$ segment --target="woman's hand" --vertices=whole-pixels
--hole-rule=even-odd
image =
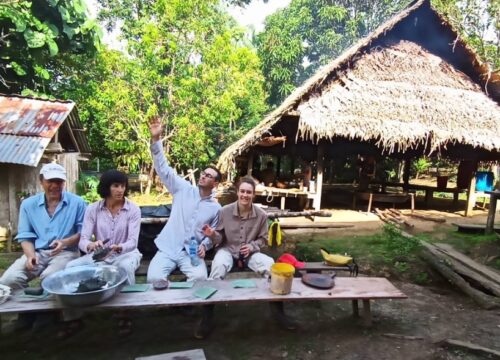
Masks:
[[[120,245],[114,244],[110,246],[111,250],[117,253],[121,253],[122,251],[122,246]]]
[[[103,241],[99,240],[98,241],[92,242],[88,244],[87,248],[87,252],[89,253],[94,251],[100,248],[104,247],[104,245]]]
[[[241,254],[246,258],[250,255],[251,249],[252,248],[248,245],[242,245],[240,249],[240,254]]]
[[[198,248],[198,252],[197,253],[199,257],[199,258],[203,259],[205,257],[206,253],[206,249],[204,245],[202,244],[200,244]]]

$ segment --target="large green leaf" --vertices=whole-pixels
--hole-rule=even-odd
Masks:
[[[18,76],[25,76],[27,73],[23,67],[16,62],[14,61],[13,60],[10,64],[12,68]]]
[[[49,48],[50,56],[54,56],[58,54],[59,50],[59,48],[56,42],[52,39],[48,39],[47,42]]]
[[[63,27],[63,32],[67,35],[70,40],[77,34],[81,32],[80,31],[79,27],[75,27],[71,26],[65,24]]]
[[[35,65],[34,67],[35,73],[37,76],[45,80],[51,79],[50,78],[50,74],[47,69],[39,65]]]
[[[39,48],[44,46],[46,42],[46,35],[43,33],[29,29],[26,29],[23,34],[29,48]]]
[[[23,32],[26,28],[26,22],[23,17],[22,13],[16,9],[7,7],[8,6],[0,6],[0,19],[7,19],[14,23],[17,32]]]

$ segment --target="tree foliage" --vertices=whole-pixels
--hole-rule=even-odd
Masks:
[[[67,54],[81,53],[92,54],[100,48],[100,28],[96,22],[88,17],[87,11],[84,0],[7,0],[0,3],[0,47],[1,51],[0,66],[0,91],[10,93],[43,93],[47,94],[51,92],[51,85],[55,85],[54,76],[54,63],[59,58]]]
[[[66,87],[68,96],[79,99],[82,118],[87,122],[92,143],[102,145],[98,150],[105,156],[111,156],[118,165],[125,165],[132,169],[140,168],[145,172],[150,165],[148,121],[153,116],[160,116],[166,126],[165,141],[167,153],[174,164],[180,169],[200,167],[214,160],[227,145],[239,137],[259,120],[266,108],[260,64],[256,52],[244,38],[244,33],[220,8],[217,1],[175,0],[141,1],[120,0],[102,0],[101,20],[109,26],[120,22],[123,36],[127,42],[127,55],[111,51],[103,51],[99,56],[97,66],[85,69]],[[71,89],[79,83],[79,88],[87,88],[77,93]]]
[[[255,41],[263,66],[263,72],[266,78],[266,87],[269,94],[269,100],[272,105],[277,105],[300,84],[314,73],[320,66],[337,57],[357,40],[367,35],[382,23],[409,4],[410,0],[344,0],[340,1],[324,0],[292,0],[288,7],[277,12],[266,19],[265,31],[257,35]],[[451,24],[461,33],[467,43],[472,46],[484,60],[491,64],[492,70],[498,70],[500,63],[500,0],[432,0],[433,5],[450,20]]]
[[[433,0],[432,3],[448,20],[464,39],[478,54],[483,60],[489,64],[492,71],[496,71],[500,70],[500,0],[463,0],[459,1],[455,0]]]
[[[265,31],[257,35],[255,40],[262,63],[270,103],[277,106],[292,90],[315,72],[318,67],[339,56],[343,51],[357,40],[373,31],[378,25],[407,4],[409,0],[345,0],[341,1],[323,0],[292,0],[289,6],[268,17],[265,24]]]

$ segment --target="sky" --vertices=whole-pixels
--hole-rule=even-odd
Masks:
[[[228,11],[236,20],[241,25],[255,30],[255,32],[259,32],[263,31],[265,18],[279,9],[284,8],[289,4],[291,0],[269,0],[265,4],[263,0],[253,0],[250,4],[245,7],[229,6]],[[119,31],[112,31],[114,32],[104,34],[103,42],[111,47],[122,51],[125,45],[119,41]],[[93,18],[97,15],[97,0],[85,0]]]

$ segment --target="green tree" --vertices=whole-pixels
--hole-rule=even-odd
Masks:
[[[93,63],[77,72],[64,87],[66,96],[79,100],[79,106],[82,119],[86,122],[93,147],[104,155],[112,157],[117,165],[126,165],[131,170],[150,171],[150,165],[148,120],[153,116],[160,115],[166,126],[166,151],[172,162],[179,170],[200,167],[215,160],[223,149],[257,122],[266,109],[263,81],[259,60],[255,50],[245,38],[243,29],[238,28],[216,1],[185,0],[124,1],[100,1],[104,7],[101,19],[108,25],[121,22],[122,35],[127,42],[127,55],[111,51],[102,51],[97,60],[98,64]]]
[[[482,59],[490,65],[492,71],[498,71],[500,68],[500,0],[459,0],[432,0],[433,5],[443,14],[464,39],[478,54]]]
[[[357,40],[367,35],[382,23],[409,4],[410,0],[344,0],[340,1],[324,0],[292,0],[288,7],[277,12],[266,19],[265,31],[255,37],[255,41],[263,66],[263,72],[266,78],[266,88],[269,94],[269,102],[276,106],[300,84],[314,73],[320,66],[337,57]],[[500,69],[500,0],[432,0],[432,4],[439,11],[444,14],[471,47],[476,50],[482,59],[490,64],[493,71]]]
[[[89,18],[84,0],[6,0],[0,4],[0,47],[1,51],[0,66],[0,91],[8,93],[41,93],[50,94],[56,82],[54,74],[57,70],[56,66],[57,60],[66,54],[84,53],[93,55],[100,46],[100,29],[97,23]]]
[[[348,47],[360,38],[367,35],[391,15],[407,5],[408,0],[345,0],[341,1],[323,0],[292,0],[288,7],[278,11],[266,19],[265,30],[256,36],[255,41],[263,66],[269,100],[272,105],[277,105],[301,83],[315,72],[320,66],[337,57]]]

